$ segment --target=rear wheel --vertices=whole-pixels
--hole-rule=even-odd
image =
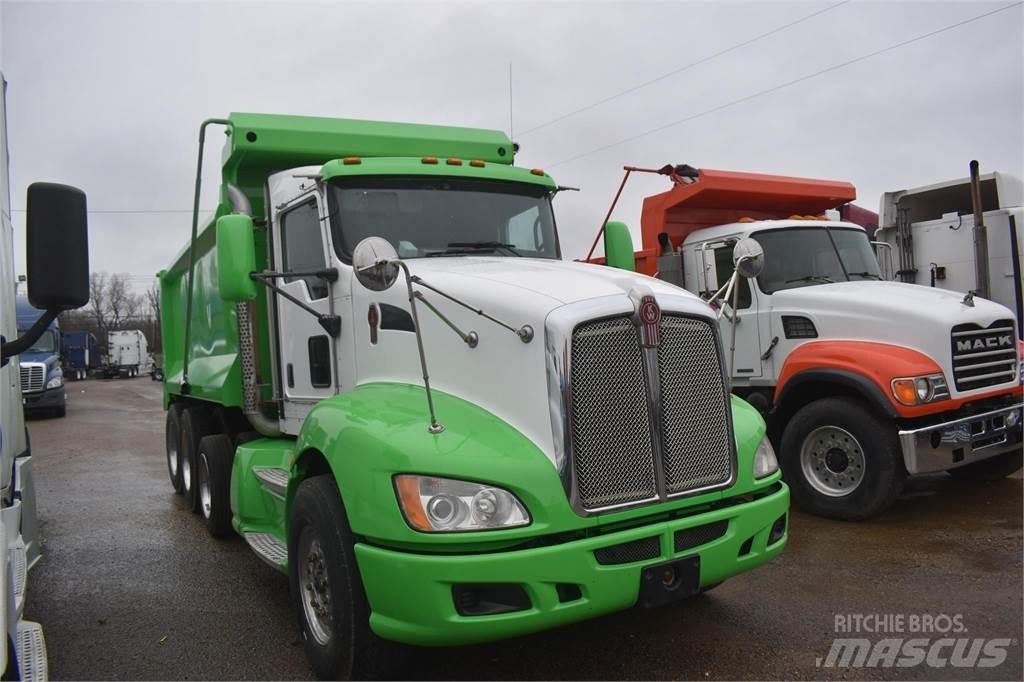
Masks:
[[[165,446],[168,471],[172,486],[176,494],[180,494],[184,492],[181,461],[181,419],[182,413],[181,404],[173,403],[168,407],[165,424]]]
[[[308,659],[318,676],[324,679],[362,679],[380,676],[397,664],[402,647],[378,638],[369,627],[370,611],[354,553],[354,540],[336,484],[329,474],[306,479],[298,489],[289,522],[289,569],[292,593]]]
[[[818,515],[845,520],[861,520],[880,513],[894,501],[902,489],[906,474],[892,423],[878,418],[860,401],[848,398],[827,398],[805,405],[790,420],[783,433],[781,445],[781,461],[783,473],[790,485],[793,498],[802,509]]]
[[[199,441],[209,433],[209,414],[205,407],[193,407],[185,410],[182,416],[182,423],[180,448],[181,456],[181,470],[183,485],[183,493],[186,499],[186,506],[193,511],[199,511],[199,498],[197,494],[197,474]]]
[[[1024,452],[1019,451],[1006,453],[985,460],[949,470],[948,472],[954,479],[987,482],[992,482],[1003,479],[1020,469],[1024,463]]]
[[[216,538],[228,537],[233,532],[230,502],[230,482],[234,453],[234,449],[230,438],[222,433],[203,437],[198,448],[197,492],[199,499],[200,512],[204,518],[209,533]]]

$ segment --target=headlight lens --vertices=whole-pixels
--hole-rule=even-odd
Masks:
[[[894,379],[891,383],[892,393],[898,402],[904,405],[913,406],[943,400],[949,397],[948,387],[942,374],[934,374],[925,376],[901,378]]]
[[[416,530],[427,532],[439,532],[485,530],[523,526],[530,524],[530,517],[522,503],[510,492],[502,488],[478,483],[445,478],[413,475],[398,475],[394,480],[399,503],[407,522]]]
[[[62,371],[58,368],[45,385],[45,389],[50,389],[57,388],[63,385],[63,376]]]
[[[777,458],[773,448],[767,436],[762,439],[756,450],[754,461],[754,478],[757,479],[765,477],[776,472],[779,468]]]

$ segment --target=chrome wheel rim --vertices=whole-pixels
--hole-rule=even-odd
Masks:
[[[314,529],[308,525],[301,533],[297,552],[299,589],[305,620],[314,639],[320,646],[326,646],[330,640],[333,628],[331,614],[331,593],[326,562],[320,541]]]
[[[168,443],[167,452],[168,467],[172,478],[177,478],[178,475],[179,463],[177,448],[173,443]],[[169,435],[168,439],[173,440]]]
[[[852,493],[864,480],[866,467],[864,453],[860,443],[850,432],[835,426],[823,426],[812,431],[804,440],[800,454],[801,466],[805,480],[818,492],[829,497],[843,497]]]
[[[212,496],[209,478],[209,467],[206,455],[201,453],[198,472],[198,491],[200,499],[200,505],[203,516],[208,519],[210,518],[212,506]]]
[[[185,492],[189,492],[191,489],[192,480],[191,479],[191,463],[187,457],[182,457],[180,463],[181,465],[183,488]]]

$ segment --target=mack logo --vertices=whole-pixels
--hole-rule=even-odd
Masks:
[[[991,336],[986,338],[966,339],[958,340],[956,344],[958,352],[987,350],[1013,346],[1013,334],[1003,334],[1005,335]]]
[[[650,295],[644,295],[641,300],[638,311],[641,327],[642,345],[645,347],[656,347],[660,345],[660,340],[659,325],[661,318],[661,310],[659,305],[654,297]]]

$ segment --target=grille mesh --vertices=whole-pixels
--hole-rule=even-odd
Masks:
[[[713,523],[677,531],[674,535],[674,551],[678,553],[704,545],[723,536],[728,528],[728,520],[723,520]]]
[[[725,482],[730,478],[732,462],[731,438],[726,411],[727,399],[715,334],[710,324],[702,320],[666,314],[661,323],[662,343],[658,351],[662,392],[663,438],[663,454],[667,493],[672,494]]]
[[[951,334],[954,380],[957,390],[966,391],[1011,382],[1016,378],[1017,362],[1015,324],[1012,319],[1002,319],[985,328],[973,323],[960,324],[953,327]]]
[[[599,564],[606,565],[624,564],[657,558],[661,554],[659,537],[655,536],[595,550],[594,555]]]
[[[22,392],[35,392],[43,390],[45,375],[45,366],[41,364],[32,363],[20,364],[20,377]]]
[[[786,339],[811,338],[817,338],[818,336],[815,326],[811,320],[802,316],[789,316],[783,315],[782,322]]]
[[[582,324],[574,330],[572,338],[572,439],[575,474],[579,497],[584,508],[591,509],[649,499],[657,494],[650,418],[643,364],[637,330],[629,318],[619,317]]]

